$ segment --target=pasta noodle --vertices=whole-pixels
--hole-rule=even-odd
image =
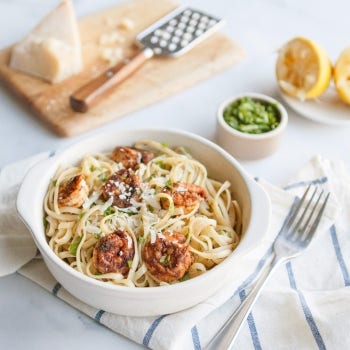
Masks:
[[[241,212],[239,204],[232,196],[229,181],[220,182],[209,177],[205,166],[195,159],[183,148],[172,148],[154,141],[147,140],[138,142],[132,147],[120,147],[119,152],[129,151],[136,156],[137,166],[126,167],[124,161],[116,161],[111,154],[94,154],[84,156],[78,165],[59,168],[49,186],[44,202],[44,216],[45,230],[49,245],[56,255],[75,269],[92,278],[109,283],[131,287],[151,287],[180,282],[202,274],[225,259],[238,245],[241,233]],[[152,153],[152,159],[143,160],[144,151]]]

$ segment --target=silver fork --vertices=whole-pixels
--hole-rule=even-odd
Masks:
[[[306,199],[311,187],[310,185],[306,190],[298,204],[291,211],[291,213],[283,225],[273,244],[273,257],[270,263],[262,272],[257,279],[253,288],[241,304],[220,329],[203,350],[217,350],[230,349],[235,341],[243,323],[246,319],[257,299],[268,278],[278,266],[300,255],[309,244],[312,239],[320,221],[329,197],[329,192],[325,197],[325,199],[321,201],[324,196],[324,191],[318,194],[317,186],[313,191],[310,199]]]

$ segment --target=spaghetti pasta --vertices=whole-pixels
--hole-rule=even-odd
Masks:
[[[84,156],[78,165],[59,168],[49,186],[44,202],[44,216],[45,230],[49,245],[56,255],[75,269],[92,278],[109,283],[131,287],[150,287],[180,282],[202,274],[225,259],[238,245],[241,233],[241,212],[239,204],[232,196],[229,181],[222,182],[209,178],[205,166],[195,159],[184,148],[171,148],[166,145],[150,140],[136,142],[132,148],[119,146],[110,154],[94,154]]]

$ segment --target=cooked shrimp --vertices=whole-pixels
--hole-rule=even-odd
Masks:
[[[197,204],[201,201],[207,199],[207,194],[205,189],[201,186],[189,183],[177,182],[172,185],[172,188],[166,187],[162,188],[162,192],[167,193],[172,196],[174,203],[175,207],[183,207],[186,214],[191,211],[192,211]],[[163,209],[169,209],[169,201],[165,199],[162,199],[161,204]]]
[[[111,159],[117,163],[121,163],[124,168],[130,168],[135,169],[141,162],[146,164],[155,157],[152,152],[144,150],[138,150],[130,147],[118,146],[113,151],[111,155]]]
[[[102,187],[102,194],[103,198],[107,201],[111,196],[113,199],[113,205],[114,205],[120,208],[126,208],[132,205],[132,200],[139,202],[141,201],[140,193],[141,195],[140,182],[138,176],[130,169],[121,169],[109,177],[105,183]]]
[[[89,193],[89,189],[87,184],[85,180],[85,175],[81,174],[74,177],[64,184],[59,187],[58,198],[58,205],[61,207],[67,206],[80,208],[79,207],[83,204],[87,198]]]
[[[97,271],[103,274],[106,273],[120,273],[126,276],[129,271],[129,264],[133,259],[135,252],[132,239],[129,234],[120,230],[115,231],[115,232],[108,234],[100,239],[96,244],[93,251],[93,263]]]
[[[154,277],[161,281],[167,282],[169,283],[181,279],[193,263],[194,259],[189,246],[186,242],[186,236],[178,232],[171,232],[167,231],[161,237],[157,236],[155,242],[148,241],[145,245],[143,251],[143,258],[148,271]]]

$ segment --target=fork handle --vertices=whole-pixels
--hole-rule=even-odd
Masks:
[[[78,112],[84,113],[99,102],[106,95],[111,92],[111,89],[121,83],[138,69],[149,59],[153,56],[153,52],[151,48],[146,48],[130,59],[127,64],[121,63],[110,68],[96,78],[80,88],[72,95],[70,97],[70,105],[72,109]]]
[[[275,255],[271,262],[261,273],[255,283],[253,288],[240,305],[224,324],[207,345],[202,350],[212,350],[223,349],[230,350],[243,324],[251,310],[262,290],[272,272],[279,266],[283,259],[277,259]]]

